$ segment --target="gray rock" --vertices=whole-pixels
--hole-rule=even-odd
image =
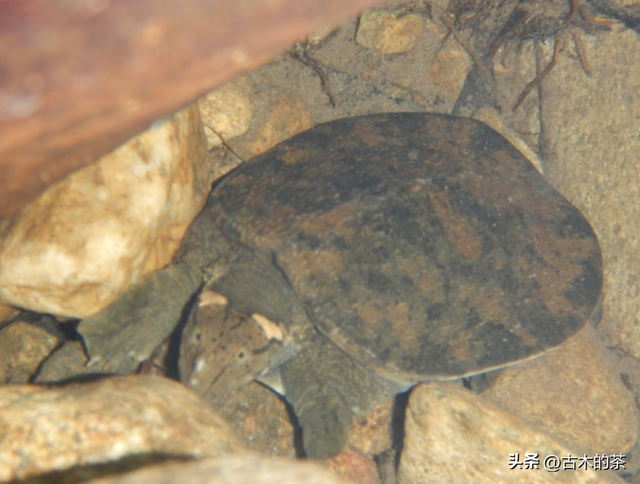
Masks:
[[[121,459],[145,461],[156,455],[178,458],[224,455],[242,450],[242,446],[231,433],[227,424],[194,394],[178,383],[163,378],[143,376],[113,377],[95,382],[49,388],[35,385],[10,385],[0,388],[0,431],[3,443],[0,449],[0,481],[4,482],[56,471],[64,471],[76,466],[92,466],[117,463]]]
[[[573,443],[593,454],[598,453],[625,453],[633,447],[640,431],[640,422],[633,393],[624,386],[610,359],[612,355],[603,345],[592,326],[588,325],[564,345],[541,358],[505,369],[499,374],[490,387],[482,396],[538,428],[567,442]]]
[[[478,395],[455,384],[438,382],[423,384],[412,391],[406,417],[406,435],[398,473],[398,484],[412,484],[473,482],[478,484],[502,482],[537,483],[553,482],[576,483],[624,483],[613,471],[577,470],[561,470],[552,473],[544,469],[543,462],[547,456],[554,455],[560,458],[568,456],[584,456],[584,451],[570,447],[523,422],[511,414],[481,399]],[[539,457],[539,469],[509,468],[510,454],[518,454],[516,461],[523,462],[526,453],[537,453]]]
[[[314,463],[295,461],[283,458],[277,459],[260,457],[249,454],[239,455],[208,459],[187,463],[157,466],[132,472],[126,475],[92,480],[90,484],[255,484],[297,484],[303,482],[307,484],[348,484],[348,481],[339,478],[329,471]]]

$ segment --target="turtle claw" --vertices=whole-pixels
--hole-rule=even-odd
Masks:
[[[176,326],[187,302],[197,287],[186,272],[185,268],[177,264],[166,269],[153,273],[126,291],[110,305],[98,313],[84,320],[79,324],[78,329],[83,338],[90,359],[88,366],[100,365],[103,371],[118,373],[134,373],[143,361],[147,360],[158,346],[166,339]]]
[[[155,350],[168,336],[173,328],[173,324],[163,327],[161,322],[153,319],[149,320],[144,318],[138,319],[132,318],[126,321],[127,324],[117,327],[115,331],[108,333],[92,333],[93,324],[104,325],[103,314],[100,320],[96,321],[91,318],[85,321],[89,324],[84,328],[79,328],[83,337],[87,351],[90,357],[87,364],[88,368],[98,368],[102,371],[110,373],[128,374],[136,372],[142,362],[150,358]]]
[[[90,357],[85,366],[88,368],[97,367],[97,366],[102,360],[102,358],[100,357]]]

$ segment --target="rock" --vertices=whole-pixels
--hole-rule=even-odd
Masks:
[[[244,151],[248,160],[268,150],[280,142],[312,127],[311,115],[304,101],[297,97],[288,95],[279,95],[266,107],[265,112],[259,121],[259,127],[256,133],[253,133]]]
[[[235,80],[209,93],[200,99],[198,103],[207,139],[208,150],[223,143],[219,136],[226,142],[245,133],[249,127],[253,114],[253,107],[251,103],[252,86],[248,80],[244,77]]]
[[[349,445],[346,450],[328,461],[329,467],[337,474],[344,478],[360,484],[386,484],[394,480],[381,480],[381,472],[388,471],[389,475],[395,479],[394,447],[392,425],[400,425],[396,420],[398,410],[396,406],[401,397],[394,397],[374,407],[364,415],[354,415],[349,437]],[[380,455],[392,459],[381,464]],[[401,401],[400,408],[404,412],[404,405]]]
[[[361,46],[378,50],[383,54],[396,54],[412,51],[416,46],[421,38],[424,25],[424,21],[421,16],[415,14],[407,13],[401,9],[395,10],[382,9],[368,11],[361,16],[356,35],[356,42]]]
[[[359,484],[381,484],[377,466],[373,460],[368,458],[353,448],[347,448],[344,452],[329,459],[327,463],[330,469],[337,475],[346,480]]]
[[[0,329],[0,383],[27,383],[42,362],[47,356],[60,342],[59,338],[49,332],[41,326],[20,320],[18,320]]]
[[[455,40],[454,38],[446,39],[447,31],[437,27],[435,22],[428,22],[429,31],[427,37],[430,42],[440,42],[442,46],[434,56],[427,75],[429,83],[436,87],[440,90],[440,95],[454,101],[461,91],[464,85],[465,78],[470,68],[470,62],[466,53]]]
[[[16,309],[9,306],[6,306],[0,305],[0,323],[7,321],[16,316],[19,314],[19,310]]]
[[[92,165],[78,171],[64,181],[55,185],[15,216],[0,222],[0,302],[41,312],[76,317],[91,315],[110,303],[125,287],[137,281],[147,273],[168,264],[190,222],[200,210],[210,187],[209,170],[203,165],[206,143],[197,109],[189,107],[153,127]]]
[[[570,442],[592,454],[601,453],[627,453],[635,444],[640,432],[640,422],[633,394],[624,385],[601,341],[592,326],[589,325],[556,350],[548,353],[543,357],[507,368],[499,373],[489,389],[482,394],[483,398],[507,410],[541,430],[566,442]]]
[[[254,381],[229,394],[220,395],[216,398],[207,401],[229,424],[234,431],[243,441],[246,448],[265,455],[295,457],[296,453],[294,446],[294,427],[291,421],[289,410],[284,400],[274,392],[263,385]]]
[[[0,448],[0,482],[22,479],[39,474],[66,470],[74,466],[93,466],[113,463],[123,459],[144,461],[159,455],[176,458],[218,456],[241,451],[242,447],[223,420],[203,403],[201,399],[180,384],[160,377],[140,376],[105,378],[96,382],[49,388],[29,385],[0,387],[0,427],[4,443]]]
[[[471,482],[479,484],[501,482],[540,483],[548,482],[581,483],[624,483],[613,471],[596,471],[592,469],[562,470],[551,472],[545,470],[544,465],[547,456],[553,455],[559,458],[584,455],[584,451],[569,447],[518,419],[510,413],[495,406],[472,392],[452,383],[434,382],[421,385],[412,391],[407,411],[405,428],[406,434],[398,472],[398,484],[446,483]],[[539,469],[518,468],[510,469],[510,461],[523,462],[526,453],[538,453]]]
[[[201,460],[193,462],[155,466],[145,469],[138,470],[129,474],[103,478],[90,481],[91,484],[172,484],[176,483],[187,484],[295,484],[301,483],[310,484],[348,484],[348,482],[339,478],[329,471],[314,463],[298,461],[282,458],[277,459],[260,457],[249,454],[242,454]]]
[[[394,414],[396,398],[389,399],[385,402],[372,408],[367,414],[362,416],[358,415],[354,416],[353,422],[350,433],[349,444],[363,454],[371,459],[380,454],[393,448],[392,431],[391,425],[394,418]]]

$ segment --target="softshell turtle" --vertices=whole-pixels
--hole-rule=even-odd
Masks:
[[[306,455],[323,458],[338,453],[344,447],[353,413],[363,412],[391,394],[425,380],[458,378],[498,368],[540,355],[565,341],[586,323],[599,299],[602,282],[601,254],[595,234],[584,216],[552,187],[509,141],[481,122],[453,116],[417,113],[365,115],[321,124],[282,143],[231,172],[214,186],[205,208],[192,225],[171,267],[146,279],[101,313],[79,324],[91,356],[122,366],[129,356],[145,358],[176,324],[188,300],[204,284],[183,332],[180,362],[181,379],[201,393],[225,391],[256,378],[280,389],[293,406],[301,426]]]

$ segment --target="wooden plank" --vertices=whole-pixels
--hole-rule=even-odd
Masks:
[[[0,218],[13,213],[50,185],[78,167],[104,154],[144,129],[155,119],[178,108],[221,83],[265,61],[300,38],[382,2],[378,0],[84,0],[0,0]]]

